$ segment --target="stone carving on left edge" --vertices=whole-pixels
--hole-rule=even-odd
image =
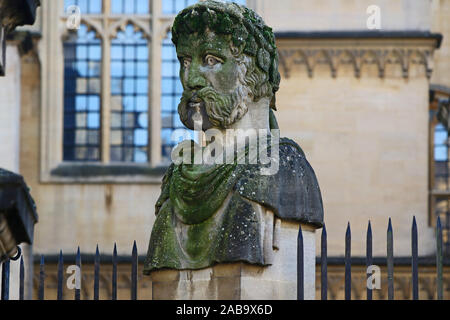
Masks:
[[[274,229],[280,219],[295,221],[317,228],[323,225],[323,210],[321,194],[315,174],[301,149],[294,141],[280,137],[274,113],[276,109],[275,94],[279,88],[278,56],[273,32],[254,11],[237,4],[205,0],[185,9],[176,17],[172,30],[173,39],[181,65],[180,76],[184,91],[178,109],[181,120],[187,128],[200,132],[197,142],[187,140],[178,145],[172,154],[173,162],[163,178],[161,194],[156,205],[156,220],[153,227],[144,268],[145,275],[156,269],[199,269],[226,262],[243,262],[264,266],[271,264],[271,255],[277,244]]]

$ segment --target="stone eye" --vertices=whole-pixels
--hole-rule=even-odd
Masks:
[[[190,66],[191,62],[189,59],[185,58],[183,58],[183,64],[184,68],[188,68]]]
[[[206,64],[209,66],[213,66],[219,63],[221,63],[221,61],[217,58],[213,57],[215,56],[207,55],[205,59]]]

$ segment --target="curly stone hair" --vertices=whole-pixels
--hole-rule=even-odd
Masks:
[[[179,37],[184,34],[201,33],[208,29],[218,34],[229,35],[232,41],[232,45],[238,48],[241,48],[243,53],[253,58],[254,64],[253,68],[247,68],[247,72],[252,79],[252,90],[255,102],[264,97],[271,97],[271,102],[270,107],[276,111],[275,100],[275,93],[279,90],[280,76],[278,69],[279,58],[272,29],[265,24],[261,17],[252,10],[246,7],[233,3],[228,3],[212,0],[207,0],[188,7],[180,12],[175,19],[172,29],[172,42],[177,45]]]

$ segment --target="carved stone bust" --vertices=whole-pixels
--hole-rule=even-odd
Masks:
[[[185,9],[176,17],[172,30],[173,39],[181,66],[180,76],[184,91],[178,110],[181,119],[187,128],[209,132],[213,130],[221,139],[206,141],[205,145],[189,142],[192,149],[203,151],[219,141],[227,157],[230,152],[232,161],[207,163],[175,162],[169,168],[163,180],[161,194],[156,205],[156,215],[144,268],[145,275],[156,269],[199,269],[226,262],[244,262],[263,266],[271,264],[271,257],[277,245],[275,228],[279,219],[296,221],[318,228],[323,225],[323,208],[320,190],[315,174],[300,147],[294,141],[277,136],[278,125],[274,113],[276,109],[275,95],[279,87],[278,56],[273,32],[255,12],[241,5],[210,0],[198,3]],[[240,153],[236,153],[233,144],[243,133],[251,131],[268,133],[257,136],[258,148],[252,147],[251,139],[246,140]],[[254,148],[267,153],[273,162],[251,161]],[[275,162],[277,170],[262,170],[274,167]],[[262,149],[260,142],[268,142]],[[241,161],[242,156],[249,161]]]

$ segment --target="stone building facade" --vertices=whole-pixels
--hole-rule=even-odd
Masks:
[[[164,0],[136,1],[135,9],[126,9],[120,0],[60,1],[42,0],[38,22],[34,27],[21,29],[9,40],[7,50],[7,77],[0,79],[1,100],[0,135],[7,156],[1,158],[0,166],[19,172],[26,178],[38,207],[40,221],[36,228],[34,249],[35,262],[42,253],[48,260],[48,297],[53,298],[57,254],[59,250],[72,255],[79,245],[83,254],[93,254],[97,243],[102,254],[110,255],[116,242],[119,255],[125,258],[130,255],[132,243],[136,239],[140,255],[145,253],[154,219],[154,206],[160,191],[160,183],[167,161],[167,133],[177,128],[173,101],[177,98],[176,75],[169,70],[176,63],[168,34],[175,13],[189,1]],[[437,209],[446,226],[444,241],[448,241],[447,187],[434,187],[436,168],[448,165],[448,148],[436,151],[434,139],[438,124],[429,111],[437,108],[438,99],[448,99],[450,92],[450,1],[366,0],[277,1],[247,0],[247,5],[256,10],[275,31],[280,57],[281,86],[277,96],[277,117],[282,136],[290,137],[301,145],[316,172],[322,192],[328,236],[328,255],[338,260],[344,256],[344,235],[348,220],[352,229],[352,256],[365,256],[365,239],[368,220],[372,223],[375,257],[384,257],[386,253],[386,229],[389,216],[394,226],[394,253],[399,259],[411,255],[410,235],[412,218],[416,217],[419,228],[419,256],[426,258],[435,255],[435,222]],[[79,140],[69,137],[67,62],[71,45],[85,46],[87,51],[79,60],[88,64],[86,75],[77,74],[74,84],[75,94],[92,98],[84,111],[75,117],[85,125],[72,129],[91,137]],[[126,121],[125,92],[115,92],[115,80],[120,78],[124,87],[127,81],[137,80],[128,95],[143,100],[132,109],[139,127],[114,126],[118,113]],[[342,267],[338,263],[329,266],[331,298],[341,298]],[[381,30],[368,30],[367,21],[371,15],[366,9],[375,4],[380,10]],[[90,272],[92,261],[86,260],[84,269],[86,273],[85,297],[91,297]],[[140,281],[140,297],[150,298],[151,278]],[[127,60],[126,55],[120,55],[117,46],[125,50],[136,48],[136,59]],[[134,64],[135,73],[118,72],[114,65]],[[128,265],[124,263],[121,281],[126,299]],[[127,132],[134,152],[128,154],[123,143]],[[408,266],[398,263],[399,278],[408,273]],[[82,9],[79,22],[75,11],[70,11],[70,5],[77,5]],[[107,275],[104,280],[104,297],[108,298]],[[364,270],[355,264],[354,270],[363,278]],[[433,267],[424,265],[424,277],[428,276]],[[366,297],[361,286],[355,297]],[[71,29],[73,23],[79,23],[81,29]],[[87,91],[77,92],[79,86],[85,86]],[[145,51],[140,59],[137,49]]]

